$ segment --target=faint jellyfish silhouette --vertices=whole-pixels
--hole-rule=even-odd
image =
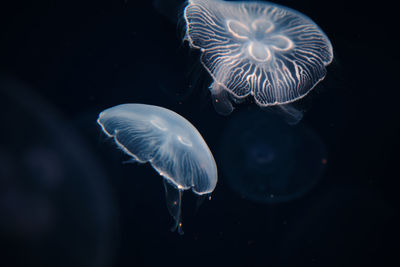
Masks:
[[[6,130],[0,132],[0,245],[3,249],[2,262],[7,265],[12,263],[19,266],[52,266],[87,266],[109,266],[112,261],[116,228],[115,216],[116,210],[104,170],[80,134],[45,101],[33,91],[22,83],[0,74],[0,114]]]
[[[195,127],[183,117],[172,111],[161,107],[142,104],[124,104],[113,107],[101,112],[97,121],[106,135],[113,137],[119,148],[132,157],[132,162],[144,163],[148,162],[163,178],[165,189],[168,210],[175,222],[171,230],[177,229],[179,233],[183,235],[181,219],[181,199],[183,191],[190,189],[199,196],[211,193],[215,188],[217,181],[217,169],[213,156],[204,140]]]
[[[228,125],[222,138],[219,151],[221,162],[221,171],[230,187],[244,197],[257,202],[270,203],[286,202],[302,196],[310,190],[318,182],[326,163],[325,147],[318,135],[301,123],[295,126],[289,126],[278,117],[260,110],[254,111],[243,113],[238,113]]]
[[[296,11],[286,7],[266,2],[229,2],[218,0],[189,0],[184,12],[184,16],[186,23],[186,39],[192,48],[200,49],[202,63],[214,80],[210,87],[214,105],[218,113],[225,115],[230,114],[233,109],[232,102],[240,102],[250,95],[260,107],[274,106],[291,103],[305,96],[319,82],[326,76],[326,66],[330,64],[333,58],[332,46],[328,38],[324,33],[311,19]]]

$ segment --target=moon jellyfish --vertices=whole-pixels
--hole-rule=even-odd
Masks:
[[[93,152],[79,129],[63,118],[56,109],[33,89],[16,79],[0,73],[0,111],[2,121],[9,129],[0,132],[0,245],[2,249],[1,266],[13,266],[104,267],[112,265],[115,251],[115,241],[119,231],[115,218],[118,213],[105,171],[101,163]]]
[[[305,96],[319,82],[326,76],[326,66],[330,64],[333,58],[332,46],[327,36],[311,19],[296,11],[286,7],[267,2],[229,2],[218,0],[189,0],[184,12],[184,16],[186,23],[186,39],[192,48],[200,49],[202,63],[212,77],[213,81],[210,87],[214,105],[218,113],[226,115],[232,112],[233,107],[231,102],[240,102],[250,95],[260,107],[273,106],[291,103]]]
[[[168,210],[175,222],[171,230],[177,229],[179,233],[183,235],[181,219],[181,199],[183,191],[190,189],[197,195],[203,195],[211,193],[215,188],[217,181],[217,169],[213,156],[204,140],[195,127],[183,117],[172,111],[161,107],[141,104],[124,104],[113,107],[101,112],[97,121],[103,130],[109,137],[113,137],[119,148],[132,157],[132,161],[143,163],[149,162],[154,169],[163,177]]]
[[[228,125],[222,138],[219,151],[220,155],[222,172],[228,185],[235,191],[244,197],[257,202],[270,203],[286,202],[302,196],[310,190],[318,181],[322,173],[327,160],[324,146],[318,135],[301,123],[291,126],[272,114],[260,110],[243,113],[238,113]]]

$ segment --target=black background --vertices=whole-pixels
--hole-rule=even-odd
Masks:
[[[61,199],[70,212],[65,217],[77,218],[68,227],[56,220],[53,232],[39,233],[33,239],[29,233],[38,228],[27,226],[28,234],[16,226],[13,215],[21,213],[25,226],[34,223],[37,215],[10,201],[8,208],[0,204],[0,266],[314,266],[398,266],[399,180],[399,118],[398,52],[399,40],[394,7],[381,2],[371,5],[366,2],[338,1],[276,1],[310,16],[332,40],[335,57],[326,77],[306,99],[307,111],[302,121],[317,133],[325,143],[328,154],[328,164],[321,182],[304,197],[287,203],[270,205],[252,202],[230,190],[224,182],[224,174],[220,173],[219,182],[211,201],[205,201],[195,213],[196,197],[189,193],[184,196],[184,236],[168,231],[171,220],[166,208],[161,178],[149,167],[120,163],[128,158],[102,135],[96,123],[98,113],[106,108],[123,103],[143,103],[163,106],[178,112],[194,124],[202,134],[219,164],[218,147],[223,131],[231,118],[218,115],[213,109],[207,89],[210,79],[199,64],[198,53],[182,42],[182,28],[165,15],[168,11],[156,9],[150,1],[21,1],[0,4],[0,67],[2,91],[1,135],[2,157],[25,169],[14,147],[20,147],[24,138],[33,139],[28,145],[36,145],[34,135],[43,136],[36,125],[25,127],[33,120],[19,108],[10,104],[16,102],[32,111],[53,116],[39,119],[57,121],[55,135],[71,131],[80,140],[78,145],[69,145],[68,136],[59,136],[52,149],[61,153],[65,146],[73,150],[71,155],[77,155],[79,148],[85,147],[85,157],[70,157],[77,162],[72,168],[80,169],[74,175],[76,186],[65,187]],[[91,161],[96,163],[92,167],[94,180],[101,176],[102,198],[79,213],[73,213],[86,203],[77,199],[80,177]],[[4,171],[0,194],[7,194],[7,180],[22,180],[15,187],[35,192],[19,173],[6,178]],[[91,206],[103,211],[106,222],[97,220],[92,223],[84,215],[93,212]],[[11,138],[18,132],[24,131],[23,138]],[[47,195],[47,201],[55,201],[55,196]],[[14,98],[3,95],[12,90]],[[244,104],[242,109],[248,109],[253,105]],[[67,238],[71,233],[78,238]],[[64,225],[69,232],[63,234]],[[100,241],[107,244],[99,248]]]

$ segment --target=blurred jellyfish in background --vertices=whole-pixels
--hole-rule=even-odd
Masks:
[[[225,115],[230,114],[233,110],[232,102],[240,102],[250,96],[260,107],[275,106],[290,103],[304,97],[318,83],[326,76],[326,66],[330,64],[333,58],[333,51],[331,43],[325,34],[311,19],[296,11],[286,7],[267,2],[257,1],[253,2],[249,1],[234,2],[218,0],[189,0],[184,12],[184,16],[186,23],[186,39],[191,47],[200,50],[202,63],[214,80],[210,87],[214,105],[218,113]],[[299,116],[296,111],[294,115]]]
[[[179,234],[183,234],[181,219],[181,200],[183,191],[191,189],[196,195],[207,195],[213,191],[217,182],[217,168],[212,154],[203,138],[194,126],[184,118],[171,110],[156,106],[141,104],[123,104],[108,109],[100,113],[97,121],[106,135],[113,138],[118,147],[131,157],[131,162],[144,163],[149,162],[154,169],[163,177],[168,210],[175,222],[171,230],[177,229]]]
[[[109,266],[112,259],[115,229],[114,206],[103,169],[80,136],[49,105],[25,85],[10,78],[0,77],[0,110],[2,125],[0,148],[0,247],[2,251],[1,266]]]
[[[219,150],[220,167],[225,181],[231,188],[245,198],[258,202],[267,203],[276,203],[289,201],[301,197],[313,188],[320,178],[327,160],[324,144],[316,133],[301,123],[295,126],[290,126],[275,115],[260,110],[237,113],[229,123],[222,137]]]

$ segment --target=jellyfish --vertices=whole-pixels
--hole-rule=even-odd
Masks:
[[[4,125],[11,128],[0,132],[0,246],[2,250],[1,262],[3,266],[49,266],[68,267],[72,266],[101,267],[111,266],[113,259],[113,255],[116,247],[115,240],[119,231],[115,220],[117,213],[115,202],[104,167],[90,148],[79,128],[61,116],[59,110],[46,100],[32,88],[18,79],[5,74],[0,73],[0,111]]]
[[[253,109],[244,113],[239,113],[235,115],[225,130],[220,144],[219,153],[221,164],[221,171],[229,187],[242,196],[250,200],[263,203],[278,203],[290,201],[303,196],[312,189],[315,184],[319,181],[327,161],[325,146],[318,135],[312,130],[302,123],[292,127],[280,119],[277,115],[260,110]]]
[[[214,105],[218,114],[229,115],[233,110],[232,102],[239,103],[248,97],[261,107],[274,106],[292,103],[308,94],[326,76],[326,66],[332,62],[333,56],[332,46],[327,36],[311,19],[296,11],[286,7],[267,2],[228,2],[220,0],[189,0],[184,12],[184,18],[186,22],[186,31],[185,40],[189,41],[189,46],[201,51],[201,62],[213,79],[210,89]]]
[[[174,220],[174,224],[171,229],[173,232],[176,228],[178,232],[183,235],[181,219],[181,200],[183,191],[191,189],[195,194],[200,195],[210,194],[215,188],[217,181],[217,169],[213,156],[203,138],[194,126],[184,118],[171,110],[156,106],[141,104],[123,104],[108,109],[100,113],[97,121],[106,135],[113,138],[118,147],[131,157],[133,162],[144,163],[149,162],[154,169],[164,178],[163,182],[165,187],[166,199],[168,210]]]

